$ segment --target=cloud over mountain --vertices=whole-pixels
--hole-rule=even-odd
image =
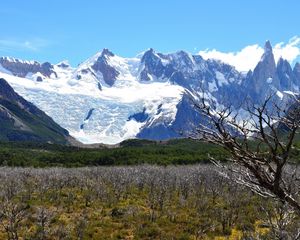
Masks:
[[[208,49],[198,53],[205,59],[217,59],[229,64],[234,65],[238,71],[244,71],[253,70],[260,59],[264,51],[263,47],[262,47],[257,44],[253,44],[255,45],[250,45],[245,47],[239,51],[235,52],[224,52],[213,49],[212,50]],[[280,57],[282,57],[287,60],[291,63],[295,60],[300,56],[300,37],[296,36],[287,41],[289,42],[287,43],[282,42],[275,44],[273,51],[276,63]]]

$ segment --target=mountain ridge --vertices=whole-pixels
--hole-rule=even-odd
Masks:
[[[8,83],[2,78],[0,78],[0,139],[10,141],[35,141],[53,143],[68,144],[71,139],[67,130],[63,129],[48,116],[34,105],[18,95]]]
[[[285,102],[287,96],[298,93],[300,85],[300,64],[296,64],[293,69],[288,61],[281,59],[276,64],[273,53],[271,44],[268,40],[265,45],[265,52],[254,70],[246,74],[236,70],[234,66],[212,59],[205,60],[199,55],[195,55],[182,51],[166,54],[158,53],[152,48],[135,58],[123,58],[116,55],[108,49],[104,49],[74,68],[66,63],[54,64],[49,63],[47,69],[54,72],[49,75],[47,71],[26,72],[28,67],[24,69],[20,68],[15,72],[11,72],[0,63],[0,71],[4,68],[6,72],[2,71],[1,75],[5,77],[18,93],[35,104],[50,115],[58,123],[70,131],[71,135],[86,143],[94,143],[99,142],[113,144],[129,138],[142,138],[160,140],[177,137],[184,137],[190,135],[202,119],[193,107],[193,102],[186,99],[185,92],[191,92],[198,93],[203,91],[206,98],[212,100],[211,104],[217,107],[233,105],[238,112],[242,102],[248,97],[254,104],[260,103],[269,93],[275,93],[278,102]],[[32,64],[42,66],[43,64],[33,62]],[[130,116],[140,116],[139,120]],[[15,66],[16,61],[11,64]]]

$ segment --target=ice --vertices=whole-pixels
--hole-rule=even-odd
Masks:
[[[283,98],[283,93],[279,91],[277,91],[276,94],[282,101]]]
[[[177,110],[176,106],[182,97],[183,91],[182,87],[165,82],[142,83],[138,81],[134,71],[137,67],[137,59],[122,59],[118,57],[112,57],[110,64],[118,65],[119,69],[124,68],[120,78],[115,86],[111,87],[103,87],[103,91],[99,91],[97,84],[99,80],[88,74],[80,79],[74,78],[78,70],[70,68],[65,69],[55,66],[55,70],[58,76],[57,78],[44,78],[43,82],[32,81],[38,74],[31,74],[24,78],[15,77],[10,74],[1,72],[0,76],[7,80],[16,92],[48,114],[60,125],[68,130],[72,136],[85,143],[99,143],[114,144],[126,139],[135,137],[145,123],[139,123],[134,120],[128,121],[129,116],[142,111],[145,107],[150,118],[156,118],[157,108],[161,104],[161,116],[167,119],[173,120],[176,116]],[[87,112],[93,108],[95,109],[88,121],[85,121]],[[79,128],[84,122],[84,129]],[[131,66],[126,67],[126,64]]]

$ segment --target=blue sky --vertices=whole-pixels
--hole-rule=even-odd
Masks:
[[[131,57],[151,47],[161,52],[170,52],[182,49],[194,53],[207,49],[217,49],[223,52],[236,52],[249,45],[256,44],[263,45],[265,40],[269,39],[272,43],[287,42],[294,36],[299,36],[300,22],[299,14],[300,0],[287,0],[283,1],[275,0],[253,0],[249,1],[235,0],[212,0],[208,1],[194,0],[154,0],[150,1],[134,0],[46,0],[8,0],[1,2],[0,13],[0,55],[17,57],[24,59],[34,59],[40,61],[49,61],[55,63],[68,58],[74,66],[104,48],[108,48],[118,55]]]

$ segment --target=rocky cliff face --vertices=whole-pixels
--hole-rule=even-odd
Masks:
[[[280,89],[290,91],[297,91],[299,82],[298,82],[300,78],[293,72],[292,68],[287,60],[285,60],[282,58],[280,58],[277,65],[277,72],[280,82]]]
[[[298,92],[299,86],[299,75],[297,75],[297,63],[293,71],[290,63],[286,60],[281,57],[276,65],[275,61],[272,48],[272,46],[268,40],[265,45],[265,51],[260,61],[255,68],[253,72],[249,71],[246,77],[243,81],[242,88],[243,95],[249,96],[249,97],[254,103],[258,103],[262,102],[265,98],[271,94],[277,93],[278,97],[281,99],[285,91]]]
[[[12,73],[14,75],[20,77],[26,77],[28,74],[33,73],[31,74],[39,73],[46,77],[50,77],[52,73],[56,76],[57,76],[54,70],[53,69],[53,65],[48,62],[43,63],[41,64],[35,61],[21,61],[17,59],[4,57],[0,57],[0,65],[8,71]]]
[[[245,101],[251,100],[253,104],[258,104],[271,94],[275,95],[277,103],[284,103],[287,96],[292,93],[298,93],[300,86],[300,66],[299,62],[293,69],[289,62],[281,58],[276,64],[272,47],[268,40],[265,44],[265,51],[254,70],[246,74],[238,71],[232,66],[213,59],[204,60],[201,56],[192,54],[182,51],[166,54],[159,53],[151,48],[135,58],[124,58],[117,56],[108,49],[104,49],[75,68],[70,67],[66,62],[55,65],[17,60],[4,60],[0,61],[2,68],[14,75],[22,78],[11,80],[21,94],[32,101],[64,127],[87,142],[97,142],[114,143],[133,137],[153,139],[157,140],[178,137],[187,136],[195,130],[201,121],[205,123],[205,119],[195,110],[193,101],[197,101],[196,97],[188,98],[186,92],[191,92],[195,95],[200,94],[211,99],[211,104],[216,107],[233,106],[237,112]],[[33,86],[30,82],[30,78],[26,77],[29,72],[40,72]],[[88,114],[92,108],[92,115]]]
[[[96,73],[99,72],[101,73],[106,84],[107,84],[110,86],[112,86],[116,80],[119,74],[119,73],[116,69],[109,65],[108,60],[110,57],[114,57],[114,54],[109,51],[108,49],[104,49],[101,55],[91,67]]]
[[[265,96],[271,92],[270,86],[275,87],[277,90],[280,86],[280,81],[277,72],[276,65],[271,45],[268,40],[265,45],[265,51],[260,61],[257,65],[252,74],[248,73],[247,78],[244,85],[245,89],[244,91],[248,92],[252,99],[263,100]]]
[[[296,63],[294,68],[293,71],[295,77],[295,81],[296,87],[297,85],[299,90],[300,85],[300,64],[298,63]]]

